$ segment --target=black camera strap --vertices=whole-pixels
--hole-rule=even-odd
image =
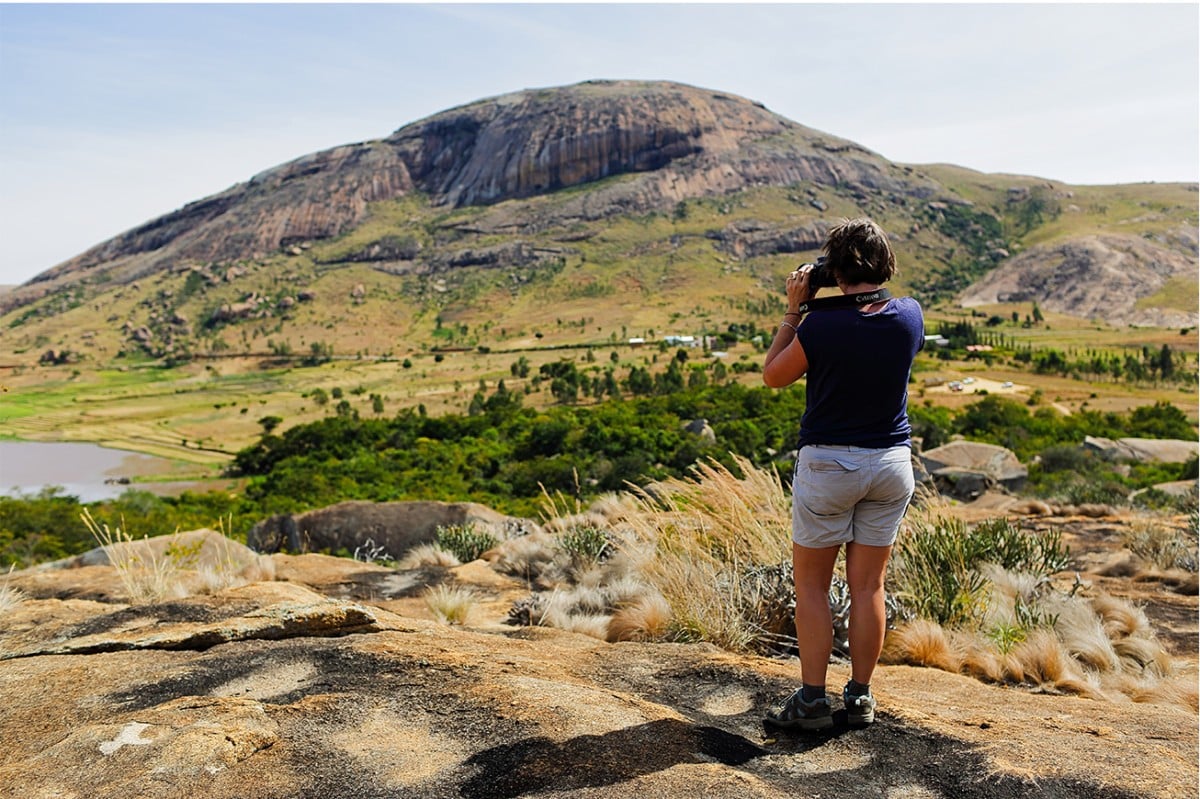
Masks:
[[[886,288],[881,288],[874,291],[840,295],[813,299],[797,308],[797,312],[802,315],[812,311],[845,308],[856,308],[889,299],[893,296]]]

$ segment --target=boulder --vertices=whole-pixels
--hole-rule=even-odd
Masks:
[[[997,481],[984,471],[952,467],[944,467],[931,472],[934,483],[940,494],[964,501],[970,502],[979,498],[996,487]]]
[[[382,549],[392,559],[401,558],[409,549],[435,540],[438,527],[474,524],[501,538],[529,531],[537,526],[528,520],[508,517],[476,503],[449,503],[432,501],[388,502],[346,501],[332,506],[295,515],[276,515],[258,524],[248,533],[247,542],[249,547],[259,552],[275,552],[285,549],[295,552],[354,550],[367,545]]]
[[[1023,487],[1028,475],[1028,469],[1020,463],[1013,452],[1001,446],[965,441],[956,441],[922,453],[920,457],[926,469],[936,477],[940,470],[949,468],[981,473],[995,483],[1010,491],[1018,491]]]
[[[1194,501],[1197,497],[1199,483],[1196,479],[1166,482],[1153,485],[1151,488],[1169,496],[1179,498],[1191,497]],[[1131,494],[1130,499],[1134,500],[1150,489],[1142,489]]]
[[[708,444],[715,444],[717,439],[715,432],[709,424],[707,419],[699,418],[683,424],[683,429],[687,432],[699,437]]]
[[[1095,436],[1086,436],[1082,446],[1107,460],[1116,461],[1182,463],[1200,454],[1200,443],[1194,440],[1154,439],[1126,437],[1114,440]]]

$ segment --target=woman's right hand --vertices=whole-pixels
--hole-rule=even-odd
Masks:
[[[804,264],[789,274],[786,283],[787,303],[789,312],[796,312],[799,307],[812,299],[815,293],[810,286],[810,272],[814,268],[812,264]]]

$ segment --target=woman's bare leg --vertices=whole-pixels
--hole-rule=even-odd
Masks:
[[[796,602],[795,618],[802,682],[807,685],[824,686],[828,664],[832,649],[832,619],[829,605],[828,594],[834,567],[840,547],[808,548],[793,543],[793,565]]]
[[[852,663],[852,675],[854,680],[864,685],[869,684],[881,652],[886,629],[886,615],[884,577],[891,548],[852,543],[847,545],[847,580],[851,599],[849,629],[849,646]]]

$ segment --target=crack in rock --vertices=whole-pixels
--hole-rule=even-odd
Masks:
[[[55,646],[36,647],[14,652],[0,653],[0,661],[21,658],[48,655],[82,655],[135,650],[178,650],[201,651],[226,643],[251,640],[279,640],[304,637],[332,637],[356,634],[382,632],[386,628],[368,608],[358,605],[347,605],[283,603],[236,618],[200,626],[184,625],[147,635],[134,635],[128,638],[99,635],[86,636]]]

